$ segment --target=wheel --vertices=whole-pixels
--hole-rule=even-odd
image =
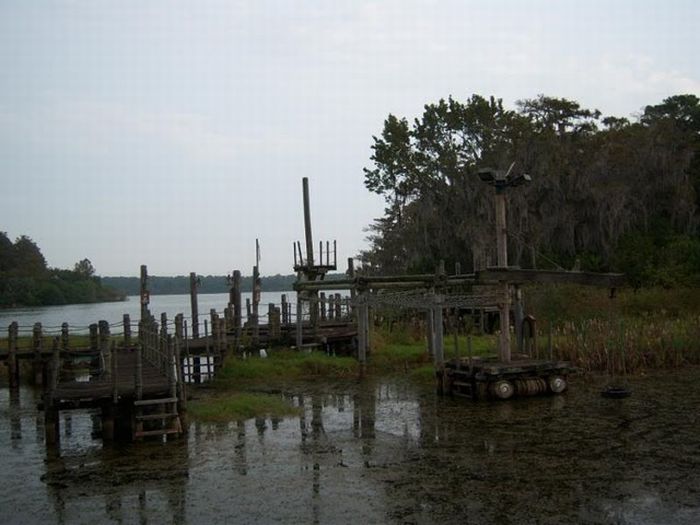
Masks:
[[[548,384],[549,388],[552,393],[557,394],[561,393],[567,389],[567,383],[565,378],[561,376],[552,376],[548,378]]]
[[[498,398],[503,400],[508,399],[513,396],[515,390],[513,385],[510,381],[504,380],[499,380],[491,385],[491,391],[494,396]]]

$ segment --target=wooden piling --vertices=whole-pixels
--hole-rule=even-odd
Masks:
[[[289,305],[287,299],[287,295],[282,293],[281,298],[281,313],[282,317],[281,321],[284,326],[289,325]]]
[[[150,312],[148,307],[150,302],[150,296],[148,288],[148,280],[147,265],[141,265],[140,270],[140,293],[141,319],[144,320],[150,318]]]
[[[253,294],[252,311],[253,315],[252,322],[253,331],[252,336],[252,343],[254,347],[259,345],[259,305],[261,297],[261,284],[258,265],[255,265],[253,269]]]
[[[99,348],[98,325],[97,323],[93,323],[89,325],[89,347],[92,352],[97,352]]]
[[[341,313],[342,301],[340,292],[335,294],[334,309],[334,317],[337,321],[341,319]]]
[[[519,286],[515,286],[514,289],[515,302],[514,307],[514,320],[517,352],[521,355],[524,351],[523,344],[523,332],[524,310],[522,290]]]
[[[433,357],[435,354],[435,347],[434,312],[432,308],[429,308],[426,313],[426,329],[427,349],[429,356]]]
[[[131,327],[130,314],[123,314],[123,330],[124,330],[123,334],[124,340],[123,338],[124,349],[131,349],[131,340],[132,334]]]
[[[297,292],[296,318],[296,348],[300,351],[303,344],[303,314],[301,292]]]
[[[32,340],[32,346],[34,354],[33,363],[33,376],[35,385],[41,385],[44,383],[42,354],[43,346],[43,341],[42,324],[38,322],[33,325]]]
[[[101,320],[98,322],[99,338],[99,349],[102,361],[103,371],[107,375],[111,373],[111,357],[109,344],[110,340],[110,331],[108,322],[105,320]]]
[[[327,319],[332,319],[332,317],[328,316],[327,318],[326,309],[326,294],[322,291],[319,296],[320,308],[320,317],[321,321],[326,321]]]
[[[232,289],[233,297],[233,315],[235,334],[235,338],[236,352],[240,345],[242,321],[241,316],[242,318],[241,291],[241,274],[239,270],[234,270],[233,275],[233,285]]]
[[[195,272],[191,272],[189,277],[190,283],[190,300],[191,304],[192,326],[192,335],[194,339],[198,339],[199,337],[198,303],[197,292],[198,284],[198,280]]]
[[[60,339],[57,337],[53,339],[52,352],[52,358],[48,366],[48,375],[46,383],[46,388],[44,396],[44,419],[45,441],[47,446],[54,447],[58,445],[60,437],[60,425],[59,410],[55,403],[55,391],[58,383],[60,370]]]
[[[16,390],[19,386],[19,365],[17,356],[18,344],[18,322],[12,322],[8,328],[8,363],[9,385],[11,390]]]
[[[281,327],[280,310],[276,307],[274,303],[268,303],[268,322],[270,338],[273,341],[278,341],[281,337]]]
[[[143,384],[143,357],[144,347],[146,343],[145,331],[146,329],[146,321],[142,319],[139,323],[139,341],[136,347],[135,370],[135,396],[136,400],[142,400]]]
[[[69,349],[70,344],[69,339],[69,326],[67,322],[63,322],[61,326],[61,349],[66,353]]]
[[[112,394],[112,403],[117,404],[119,399],[118,384],[118,369],[117,350],[116,341],[112,340],[111,345],[111,372]]]

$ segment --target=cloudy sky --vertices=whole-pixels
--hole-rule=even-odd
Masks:
[[[364,188],[362,168],[369,165],[370,146],[388,113],[414,118],[425,104],[450,95],[463,100],[473,93],[501,97],[507,105],[541,93],[571,99],[609,115],[630,117],[671,94],[700,93],[700,1],[465,1],[198,1],[3,0],[0,4],[0,229],[13,238],[26,233],[39,244],[50,266],[69,267],[87,256],[101,275],[138,275],[139,264],[147,264],[152,275],[225,274],[237,267],[248,275],[254,262],[255,237],[261,240],[263,274],[291,273],[293,240],[303,240],[301,177],[310,177],[315,240],[337,239],[339,262],[365,247],[366,226],[383,212],[383,202]]]

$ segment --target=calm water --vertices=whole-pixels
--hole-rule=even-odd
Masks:
[[[4,333],[12,321],[18,322],[22,331],[31,333],[32,326],[37,322],[41,322],[46,332],[59,332],[62,322],[69,323],[71,331],[77,333],[87,333],[89,324],[104,320],[108,321],[111,325],[117,325],[122,322],[124,313],[130,314],[132,323],[136,324],[140,316],[140,304],[138,296],[129,296],[126,301],[89,304],[22,308],[4,310],[0,310],[0,328]],[[149,309],[158,320],[162,312],[166,313],[171,321],[178,313],[183,313],[191,327],[191,314],[190,297],[187,293],[177,295],[151,295]],[[209,317],[209,313],[212,308],[221,314],[228,303],[229,296],[226,292],[218,294],[198,294],[198,303],[200,330],[203,331],[203,321]],[[260,313],[262,323],[266,321],[268,303],[280,304],[282,293],[286,294],[293,310],[296,306],[296,292],[263,292],[261,296]],[[242,298],[244,316],[246,299],[251,299],[251,293],[243,293]],[[117,326],[112,331],[117,334],[121,328]]]
[[[35,411],[36,393],[27,387],[11,400],[6,387],[0,385],[0,523],[563,523],[700,524],[700,423],[698,419],[700,370],[693,369],[630,380],[633,396],[624,400],[606,400],[598,394],[605,380],[574,380],[570,391],[563,396],[485,403],[437,398],[430,389],[416,387],[403,380],[301,386],[280,395],[303,407],[303,416],[283,419],[262,418],[224,424],[190,424],[188,438],[174,444],[151,443],[114,447],[92,438],[93,422],[90,411],[63,413],[60,457],[47,454],[43,445],[43,420]]]

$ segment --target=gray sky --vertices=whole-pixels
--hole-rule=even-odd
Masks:
[[[364,188],[362,168],[369,165],[370,146],[388,113],[414,118],[425,104],[452,95],[462,101],[473,93],[500,96],[509,107],[517,100],[543,94],[573,99],[606,115],[630,116],[674,93],[700,93],[699,1],[350,1],[285,2],[279,1],[55,1],[4,0],[0,4],[0,226],[12,238],[26,233],[38,243],[50,266],[68,267],[87,256],[101,275],[138,275],[139,264],[148,264],[150,274],[224,274],[235,268],[251,273],[256,236],[262,244],[261,273],[292,273],[292,240],[302,240],[301,177],[310,177],[315,240],[338,239],[340,262],[364,248],[365,227],[383,212],[383,202]]]

